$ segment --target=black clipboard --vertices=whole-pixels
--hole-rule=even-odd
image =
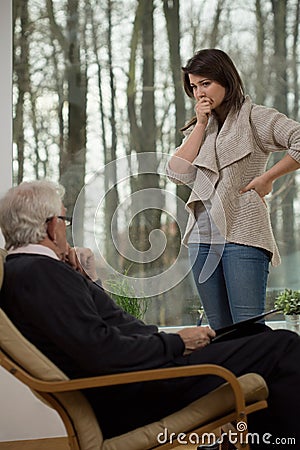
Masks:
[[[214,330],[216,334],[216,335],[212,340],[212,341],[216,341],[220,338],[232,332],[240,330],[244,328],[246,328],[250,325],[272,314],[277,313],[282,311],[279,309],[273,309],[245,320],[238,322],[235,323],[228,326],[224,327]]]

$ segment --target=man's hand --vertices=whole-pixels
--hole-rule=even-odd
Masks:
[[[182,339],[185,345],[185,354],[190,352],[204,347],[210,343],[211,339],[215,337],[216,334],[214,330],[207,326],[197,326],[199,327],[186,328],[179,331],[178,333]]]
[[[65,261],[74,268],[74,270],[78,271],[92,280],[93,281],[97,281],[98,277],[96,270],[95,259],[94,255],[91,249],[87,248],[76,247],[72,248],[69,246]]]

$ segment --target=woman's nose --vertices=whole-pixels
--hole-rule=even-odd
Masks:
[[[199,99],[205,97],[205,95],[206,97],[205,92],[203,92],[203,89],[199,87],[197,90],[197,96]]]

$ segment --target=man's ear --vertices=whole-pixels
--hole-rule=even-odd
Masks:
[[[56,241],[56,231],[57,221],[57,217],[52,217],[47,223],[47,233],[50,240],[54,242]]]

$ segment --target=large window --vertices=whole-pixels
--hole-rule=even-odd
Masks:
[[[255,102],[272,106],[298,120],[299,94],[299,38],[299,2],[246,1],[176,0],[14,0],[13,16],[14,46],[13,56],[14,70],[13,102],[14,132],[13,176],[15,183],[30,179],[48,178],[60,181],[66,188],[65,206],[74,217],[73,233],[69,237],[75,245],[89,246],[95,251],[103,283],[111,290],[123,288],[131,295],[147,298],[148,307],[145,319],[163,325],[195,324],[199,302],[190,273],[186,250],[180,243],[186,219],[184,204],[188,192],[187,188],[177,188],[165,177],[165,163],[169,154],[181,142],[180,128],[193,114],[193,105],[185,98],[181,83],[180,68],[197,48],[218,47],[228,52],[239,67],[248,92]],[[299,288],[299,202],[297,197],[298,177],[291,175],[277,183],[269,202],[273,225],[283,260],[282,266],[271,271],[268,302],[272,303],[276,291],[284,287]],[[277,10],[279,4],[287,10]]]

